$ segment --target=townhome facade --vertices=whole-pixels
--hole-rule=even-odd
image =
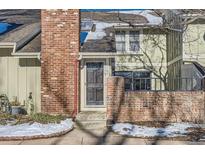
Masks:
[[[174,23],[171,27],[166,27],[163,16],[165,15],[168,21],[173,18],[176,23],[181,23],[181,18],[176,15],[177,11],[173,10],[166,10],[160,15],[154,11],[148,10],[135,10],[127,11],[123,10],[103,11],[84,11],[72,9],[70,10],[40,10],[40,32],[35,26],[29,31],[30,35],[26,35],[18,41],[11,40],[10,43],[23,42],[18,50],[14,50],[12,54],[5,51],[4,47],[6,42],[2,42],[1,58],[4,60],[8,58],[17,59],[16,64],[11,66],[17,70],[13,77],[16,80],[22,81],[19,86],[5,90],[6,86],[0,86],[1,92],[9,95],[9,99],[15,97],[22,104],[26,101],[30,93],[34,94],[33,99],[36,108],[36,112],[41,112],[51,114],[68,114],[74,118],[79,112],[92,111],[102,111],[106,113],[108,120],[113,121],[129,122],[158,120],[179,121],[198,121],[200,122],[204,120],[204,93],[202,90],[202,78],[196,82],[192,82],[196,79],[194,70],[191,76],[184,66],[186,65],[189,48],[184,42],[185,38],[182,33],[180,25]],[[2,83],[12,83],[11,73],[8,75],[5,62],[1,67],[1,71],[10,77],[1,76]],[[26,65],[23,67],[26,75],[24,80],[19,75],[23,74],[20,69],[22,59],[31,63],[35,59],[35,65]],[[194,25],[187,28],[187,35],[192,35],[192,31],[204,30],[198,26]],[[195,52],[201,55],[203,43],[200,40],[197,45]],[[23,89],[26,89],[27,95],[21,97]],[[17,30],[15,29],[7,33],[8,35]],[[40,50],[35,48],[40,44]],[[29,81],[29,88],[25,81]],[[193,115],[189,115],[193,108]],[[203,61],[199,63],[203,65]],[[191,78],[190,82],[187,78]],[[189,99],[189,103],[185,102]],[[25,52],[18,52],[22,50]]]
[[[160,27],[162,23],[162,19],[156,15],[151,15],[151,11],[147,11],[135,10],[137,11],[101,12],[81,12],[81,26],[82,33],[87,34],[82,43],[81,41],[80,60],[80,82],[80,111],[91,111],[102,110],[106,111],[107,85],[107,78],[110,76],[121,76],[126,77],[125,90],[151,90],[155,88],[162,88],[163,84],[158,77],[165,75],[167,70],[166,65],[166,34],[160,31]],[[141,81],[137,79],[132,82],[132,78],[148,78]],[[86,29],[88,25],[91,26],[89,30]],[[155,81],[150,79],[152,77],[157,79]],[[154,17],[155,21],[152,21]],[[84,31],[83,27],[86,27]]]

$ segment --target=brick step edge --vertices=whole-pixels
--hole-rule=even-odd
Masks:
[[[25,140],[40,139],[52,138],[53,137],[58,137],[66,134],[73,130],[74,126],[71,126],[73,127],[67,130],[55,133],[54,133],[47,135],[43,135],[27,136],[19,136],[5,137],[1,137],[0,135],[0,141],[10,141]]]

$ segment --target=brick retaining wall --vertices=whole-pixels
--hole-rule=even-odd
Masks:
[[[124,92],[124,77],[112,77],[114,76],[108,78],[107,87],[108,94],[107,95],[107,118],[109,121],[120,122],[129,122],[152,121],[156,121],[179,122],[186,121],[197,122],[204,122],[204,108],[205,98],[204,91],[177,91],[173,92],[165,91],[134,91]]]

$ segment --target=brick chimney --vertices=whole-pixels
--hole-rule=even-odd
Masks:
[[[77,107],[78,97],[78,65],[77,60],[80,46],[79,43],[80,14],[79,10],[41,10],[41,27],[42,31],[41,36],[41,73],[41,110],[43,113],[56,114],[71,114],[75,111]]]

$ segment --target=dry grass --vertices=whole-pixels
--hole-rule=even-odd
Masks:
[[[57,115],[53,115],[38,113],[30,116],[26,115],[13,115],[2,113],[0,113],[0,125],[5,125],[9,123],[13,125],[21,124],[26,123],[30,123],[37,122],[42,124],[53,123],[60,123],[61,120],[64,120],[70,116]]]

